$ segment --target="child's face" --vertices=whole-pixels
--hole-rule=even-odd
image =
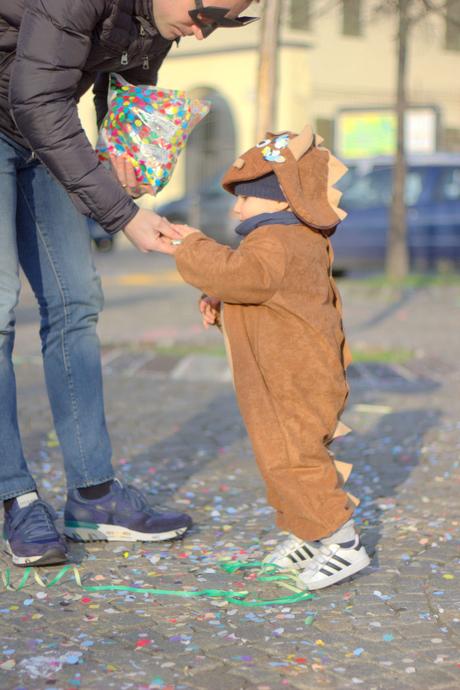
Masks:
[[[252,217],[265,213],[275,213],[287,209],[289,205],[285,202],[266,199],[262,199],[257,197],[243,196],[238,196],[233,210],[240,220],[244,221]]]

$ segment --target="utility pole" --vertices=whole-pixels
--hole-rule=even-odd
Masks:
[[[392,199],[389,234],[387,242],[386,270],[388,277],[399,280],[404,278],[409,270],[409,260],[407,236],[407,224],[405,198],[406,176],[405,129],[405,123],[407,107],[407,65],[409,34],[411,27],[411,22],[409,14],[411,0],[399,0],[398,5],[398,48],[396,109],[397,121],[397,147],[395,161]]]
[[[276,125],[278,86],[278,52],[281,12],[281,0],[265,0],[261,25],[260,53],[257,98],[257,110],[256,137],[260,139],[264,136],[266,132],[274,129]]]

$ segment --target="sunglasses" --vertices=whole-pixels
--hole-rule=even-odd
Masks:
[[[238,28],[259,20],[259,17],[240,17],[230,18],[226,16],[230,11],[230,9],[211,6],[204,8],[202,0],[195,0],[196,9],[189,11],[189,15],[193,20],[195,25],[201,29],[204,39],[220,27],[229,28]]]

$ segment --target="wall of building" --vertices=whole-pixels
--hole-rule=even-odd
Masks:
[[[337,112],[344,107],[392,106],[394,102],[396,63],[396,17],[375,15],[376,0],[363,0],[362,33],[358,36],[343,36],[342,12],[339,6],[311,20],[309,30],[295,30],[289,26],[290,0],[283,0],[283,27],[279,52],[280,89],[277,120],[273,128],[299,130],[307,120],[320,124],[327,138]],[[164,88],[180,88],[189,91],[199,88],[214,89],[226,100],[234,119],[237,151],[243,151],[254,143],[258,54],[259,24],[255,23],[241,30],[222,30],[201,43],[192,38],[184,39],[178,47],[173,49],[160,72],[160,85]],[[455,148],[456,131],[460,150],[460,81],[455,77],[460,71],[460,51],[445,49],[445,26],[442,19],[431,17],[420,22],[413,32],[409,54],[408,87],[410,101],[415,104],[434,104],[440,108],[442,133],[451,132],[450,140],[443,136],[440,143]],[[158,199],[163,202],[181,194],[185,187],[185,161],[181,160],[171,182]],[[82,104],[82,116],[94,139],[95,128],[91,113],[90,97],[86,96]],[[320,0],[310,0],[313,10],[321,5]]]
[[[315,119],[333,119],[340,108],[367,106],[392,106],[395,98],[396,68],[396,45],[397,27],[395,15],[376,13],[376,7],[382,4],[380,0],[363,0],[362,33],[358,36],[345,36],[342,31],[342,10],[339,3],[322,17],[312,18],[310,31],[295,31],[286,26],[283,37],[288,40],[303,40],[311,46],[309,53],[309,65],[311,76],[311,110]],[[445,23],[443,19],[432,15],[420,21],[414,28],[410,37],[408,61],[408,93],[411,104],[434,104],[441,110],[441,128],[457,128],[460,133],[460,81],[454,77],[460,71],[460,51],[445,49]],[[310,3],[314,9],[322,5],[319,1]],[[286,15],[286,25],[289,19]]]

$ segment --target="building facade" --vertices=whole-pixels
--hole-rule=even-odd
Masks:
[[[347,126],[352,129],[355,114],[368,114],[367,125],[379,141],[385,125],[385,113],[391,113],[395,101],[397,20],[394,14],[383,10],[387,0],[344,0],[340,3],[331,3],[326,0],[282,0],[282,15],[279,44],[279,82],[277,116],[272,129],[297,131],[307,122],[311,122],[331,146],[343,146],[339,131],[342,114],[350,115]],[[213,101],[213,111],[195,131],[170,183],[157,200],[163,202],[193,190],[221,172],[243,150],[253,145],[256,131],[256,102],[260,22],[239,30],[221,30],[201,43],[188,38],[173,48],[160,73],[160,85],[164,88],[178,88]],[[452,0],[448,4],[451,22],[438,15],[423,16],[411,29],[407,78],[409,102],[418,113],[433,114],[432,130],[422,128],[420,137],[434,136],[433,146],[442,150],[460,150],[460,83],[456,75],[460,72],[460,0]],[[95,132],[89,93],[82,102],[82,117],[93,139]],[[413,7],[422,13],[423,1],[413,0]]]

